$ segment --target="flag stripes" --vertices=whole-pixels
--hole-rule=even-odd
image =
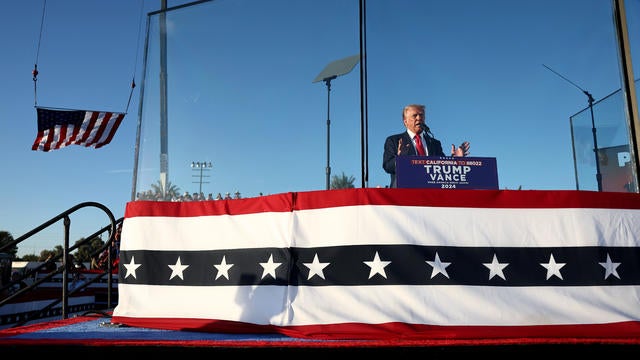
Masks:
[[[35,140],[32,146],[32,150],[46,152],[52,150],[59,149],[73,144],[88,147],[99,148],[110,143],[113,138],[125,115],[124,113],[103,112],[79,110],[67,110],[43,108],[37,107],[38,127],[38,132]]]

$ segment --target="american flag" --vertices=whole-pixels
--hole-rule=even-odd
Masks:
[[[127,204],[120,248],[119,300],[111,321],[134,326],[219,332],[275,332],[302,338],[329,339],[490,339],[539,338],[639,339],[640,330],[640,194],[557,191],[398,189],[350,189],[279,194],[246,199],[190,202],[135,201]]]
[[[37,107],[38,132],[35,140],[32,146],[32,150],[37,151],[48,151],[62,148],[72,144],[90,147],[99,148],[110,143],[125,115],[124,113],[120,113],[80,110],[54,109]]]

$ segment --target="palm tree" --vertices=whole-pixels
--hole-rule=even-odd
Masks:
[[[354,188],[355,177],[351,176],[348,177],[343,171],[340,176],[336,175],[332,177],[330,189],[343,189]]]
[[[162,184],[160,180],[158,180],[157,183],[151,184],[151,187],[153,191],[155,199],[172,200],[170,199],[179,197],[180,193],[180,188],[169,181],[167,181],[166,192],[167,193],[163,193],[163,189]]]

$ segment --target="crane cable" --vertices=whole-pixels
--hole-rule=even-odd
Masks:
[[[138,26],[137,42],[136,49],[136,54],[135,58],[131,84],[131,90],[127,104],[125,112],[127,114],[133,93],[134,88],[136,87],[135,78],[136,71],[137,67],[139,51],[140,47],[140,43],[142,23],[142,19],[144,7],[144,1],[140,0],[140,10]]]
[[[42,36],[43,32],[45,15],[46,11],[46,0],[43,0],[43,5],[39,37],[37,45],[36,56],[34,67],[32,73],[34,84],[34,104],[37,108],[37,77],[39,73],[38,68],[38,63],[40,47],[42,40]],[[140,14],[137,39],[136,54],[131,84],[131,90],[127,104],[125,113],[127,113],[130,104],[134,89],[136,86],[135,79],[135,75],[137,67],[138,56],[140,43],[140,35],[143,10],[144,1],[140,0]]]
[[[33,78],[34,84],[34,105],[37,106],[37,78],[39,71],[38,73],[37,67],[39,55],[41,41],[42,39],[43,27],[45,15],[46,4],[46,0],[44,0],[43,3],[43,7],[40,28],[40,32],[37,46],[36,57],[34,68],[32,71]]]

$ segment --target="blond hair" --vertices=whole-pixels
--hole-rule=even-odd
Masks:
[[[409,104],[404,107],[402,113],[402,118],[404,121],[406,112],[410,109],[417,108],[423,111],[424,113],[426,106],[422,104]]]

